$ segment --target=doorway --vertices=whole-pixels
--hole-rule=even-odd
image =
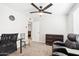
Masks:
[[[32,37],[32,22],[28,22],[28,39],[29,43],[28,41],[29,47],[31,45]]]
[[[40,32],[39,31],[39,23],[40,25],[39,21],[35,21],[33,22],[29,22],[28,25],[28,36],[29,44],[31,47],[32,41],[39,42],[40,42],[39,37]]]

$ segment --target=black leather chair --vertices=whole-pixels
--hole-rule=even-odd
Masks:
[[[68,51],[64,48],[68,47],[66,48],[74,49],[78,50],[79,48],[79,42],[77,41],[77,37],[79,37],[79,35],[77,34],[70,33],[69,35],[68,33],[67,40],[64,42],[56,41],[53,43],[53,47],[52,51],[53,49],[53,54],[51,55],[57,55],[61,56],[62,55],[67,56],[65,55],[74,56],[72,55],[76,56],[76,54],[72,54],[68,53]],[[73,51],[73,50],[72,49],[72,51]]]
[[[18,33],[14,33],[16,34],[3,34],[1,35],[0,44],[0,54],[1,56],[4,55],[2,56],[7,55],[17,50],[17,45],[16,40],[17,42]]]

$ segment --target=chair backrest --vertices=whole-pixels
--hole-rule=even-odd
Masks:
[[[69,40],[75,42],[76,42],[76,38],[77,34],[70,33],[70,35],[69,33],[67,37],[68,39]]]
[[[68,33],[67,40],[65,42],[65,46],[69,48],[76,49],[76,42],[77,44],[76,38],[77,34],[70,33],[69,35]]]
[[[20,33],[20,38],[24,38],[25,40],[25,33]]]

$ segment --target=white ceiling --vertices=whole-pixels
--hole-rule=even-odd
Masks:
[[[30,3],[3,3],[5,4],[1,3],[4,5],[12,9],[14,9],[14,10],[19,12],[25,14],[27,18],[30,18],[34,21],[36,21],[40,20],[40,16],[36,14],[30,14],[29,12],[33,11],[37,11],[37,9],[33,7]],[[44,14],[43,17],[47,17],[52,16],[50,17],[57,15],[66,15],[67,13],[70,9],[73,4],[74,3],[54,3],[53,6],[52,6],[46,10],[53,13],[50,15],[48,14]],[[50,3],[35,3],[35,5],[39,6],[37,7],[41,6],[45,7],[45,6],[49,4]]]
[[[38,10],[31,5],[29,4],[31,3],[4,3],[4,5],[8,6],[8,7],[13,9],[22,13],[28,13],[32,11],[36,11]],[[54,3],[53,6],[52,6],[46,10],[50,12],[51,12],[55,14],[66,14],[69,9],[72,5],[72,3]],[[50,3],[34,3],[39,7],[40,6],[44,6],[44,7]]]

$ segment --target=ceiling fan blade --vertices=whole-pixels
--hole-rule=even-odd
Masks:
[[[33,3],[30,4],[34,6],[34,7],[40,11],[40,9]]]
[[[48,8],[54,4],[51,3],[48,5],[43,9],[42,8],[43,11],[47,9]]]
[[[43,11],[43,13],[52,14],[51,12]]]
[[[40,11],[32,11],[34,12],[29,12],[32,13],[38,13]]]

